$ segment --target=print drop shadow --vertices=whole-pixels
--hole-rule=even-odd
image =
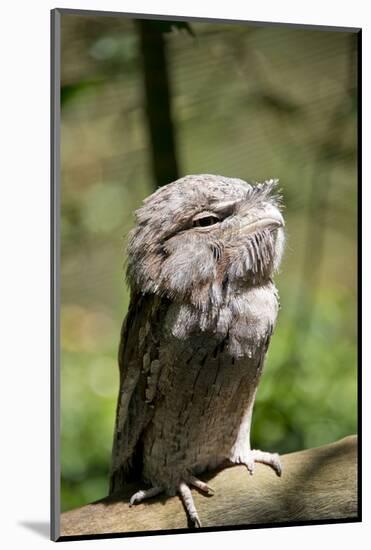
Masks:
[[[40,537],[48,539],[50,538],[50,526],[49,522],[45,521],[19,521],[18,524],[32,531],[40,536]]]

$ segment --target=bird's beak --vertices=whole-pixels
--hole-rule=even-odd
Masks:
[[[281,214],[277,209],[273,212],[269,212],[266,216],[259,218],[255,220],[246,221],[242,221],[240,227],[240,233],[246,234],[251,234],[258,230],[265,229],[270,229],[274,230],[285,225],[284,220]]]

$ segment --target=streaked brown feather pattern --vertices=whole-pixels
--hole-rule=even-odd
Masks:
[[[110,492],[119,491],[135,474],[150,486],[164,488],[170,495],[179,490],[185,499],[190,498],[185,486],[193,477],[228,460],[235,462],[245,461],[250,452],[250,423],[255,396],[278,310],[278,297],[272,278],[280,263],[284,244],[283,219],[280,213],[281,199],[273,193],[277,182],[273,180],[253,186],[239,179],[210,175],[185,177],[160,189],[147,198],[136,214],[137,222],[129,237],[127,278],[132,292],[130,307],[122,330],[119,354],[120,380],[111,468]]]

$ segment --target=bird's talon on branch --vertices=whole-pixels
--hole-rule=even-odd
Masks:
[[[200,520],[198,516],[193,516],[195,517],[190,517],[190,527],[193,528],[201,528],[202,526]]]

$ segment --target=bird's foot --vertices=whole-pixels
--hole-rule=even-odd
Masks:
[[[187,483],[183,481],[179,484],[178,489],[179,494],[187,514],[188,520],[188,526],[192,528],[201,528],[201,523],[193,499],[191,491],[189,485],[194,486],[205,494],[211,496],[214,494],[214,490],[208,485],[204,482],[193,476],[190,476]]]
[[[214,490],[208,485],[204,482],[193,476],[190,476],[189,480],[188,480],[191,485],[195,487],[201,491],[205,494],[211,496],[214,494]]]
[[[192,528],[201,528],[201,523],[194,503],[191,491],[189,487],[185,482],[181,482],[178,487],[178,492],[182,501],[188,517],[188,526]],[[195,478],[190,478],[198,482],[200,481]],[[194,482],[191,484],[196,486]],[[204,482],[199,482],[202,484]]]
[[[160,486],[156,486],[146,490],[140,490],[133,494],[130,499],[129,504],[130,507],[136,504],[140,503],[144,500],[148,499],[157,495],[164,491],[164,488]]]
[[[210,496],[214,494],[213,489],[204,482],[193,476],[190,476],[187,483],[183,482],[180,483],[177,489],[187,514],[189,527],[194,528],[198,528],[202,526],[195,506],[189,485],[194,486],[205,494]],[[159,485],[160,486],[155,486],[146,490],[140,490],[133,494],[130,499],[129,504],[130,507],[159,494],[165,490],[165,488]]]
[[[251,475],[254,473],[255,465],[256,462],[261,463],[268,465],[275,471],[278,476],[282,476],[282,466],[279,455],[276,453],[271,453],[258,450],[250,450],[232,458],[231,461],[234,464],[244,464]]]

